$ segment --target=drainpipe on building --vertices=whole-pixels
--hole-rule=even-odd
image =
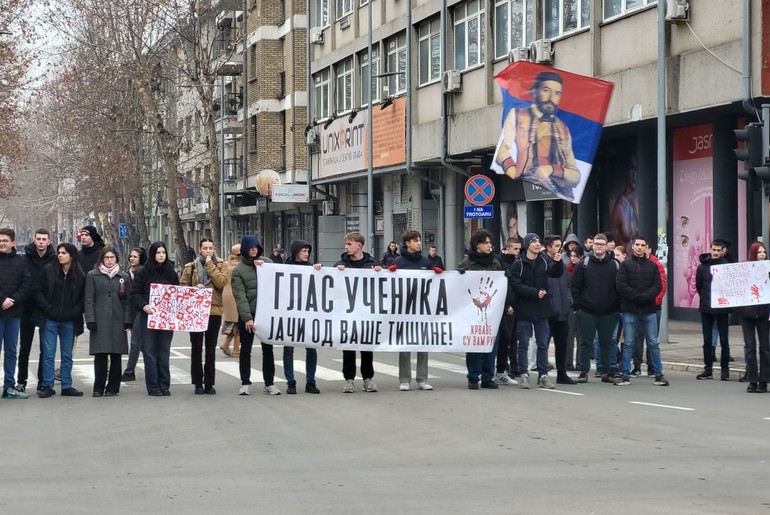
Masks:
[[[242,4],[243,14],[242,21],[242,40],[243,62],[242,90],[243,131],[241,164],[243,175],[242,175],[244,195],[248,185],[248,163],[249,141],[249,131],[248,86],[249,82],[248,61],[249,56],[248,45],[248,0],[243,0]],[[223,256],[229,255],[229,249],[223,249]],[[248,224],[244,229],[243,234],[248,234]]]
[[[666,214],[665,210],[666,200],[667,168],[666,151],[666,80],[665,63],[666,39],[665,35],[666,29],[665,12],[666,2],[658,1],[658,32],[657,87],[658,91],[657,136],[657,213],[658,255],[664,268],[668,274],[667,257],[667,252],[662,252],[662,245],[667,242],[666,231]],[[668,300],[670,296],[667,292],[663,299],[661,310],[661,318],[659,330],[659,342],[668,342]],[[667,290],[671,291],[671,285]]]
[[[751,92],[751,23],[752,19],[751,14],[751,0],[743,0],[742,47],[742,79],[743,95],[742,106],[747,113],[754,116],[758,115],[757,111],[753,103]]]
[[[219,218],[220,232],[219,230],[220,240],[218,243],[220,246],[221,256],[227,256],[228,254],[225,243],[225,221],[224,198],[224,190],[225,184],[224,180],[225,164],[224,120],[225,108],[224,96],[225,82],[224,76],[220,76],[220,124],[219,128],[220,138],[220,146],[219,201]],[[234,84],[234,79],[230,84]]]
[[[372,0],[369,0],[367,7],[367,17],[368,29],[367,40],[368,62],[367,72],[370,91],[368,93],[367,120],[367,135],[369,146],[367,161],[367,219],[368,245],[370,253],[375,256],[375,250],[374,191],[373,162],[373,100],[371,92],[371,87],[373,79],[373,38],[372,34],[373,26]]]

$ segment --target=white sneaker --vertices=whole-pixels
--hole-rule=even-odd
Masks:
[[[513,386],[518,386],[519,384],[515,379],[510,377],[507,373],[499,373],[495,375],[494,380],[497,384]]]
[[[364,383],[363,387],[365,392],[377,392],[378,390],[376,385],[372,379],[364,379]]]
[[[354,393],[354,382],[351,378],[351,380],[346,380],[346,383],[342,391],[344,393]]]
[[[399,390],[402,391],[409,391],[410,389],[410,383],[406,382],[401,382],[400,385]]]
[[[528,379],[528,374],[522,374],[516,378],[519,388],[524,389],[529,389],[530,387]]]
[[[268,385],[270,386],[265,386],[263,390],[265,394],[272,395],[280,395],[281,393],[279,389],[274,385]]]
[[[417,389],[420,390],[428,391],[433,390],[433,386],[424,381],[421,382],[417,382]]]
[[[547,375],[543,375],[538,379],[539,388],[548,389],[555,389],[555,385],[553,383]]]
[[[240,395],[250,395],[251,392],[250,385],[243,385],[240,387],[239,394]]]

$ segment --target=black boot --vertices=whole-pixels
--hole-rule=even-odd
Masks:
[[[578,383],[571,378],[570,378],[566,371],[561,371],[563,372],[557,372],[557,376],[556,381],[557,384],[561,384],[574,385]]]

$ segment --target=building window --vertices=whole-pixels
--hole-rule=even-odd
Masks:
[[[495,5],[495,22],[494,26],[495,34],[495,58],[505,57],[510,49],[520,47],[528,46],[534,38],[533,34],[534,22],[534,0],[498,0]]]
[[[248,50],[248,80],[252,81],[256,80],[257,76],[257,50],[256,45],[251,45]]]
[[[622,15],[632,10],[650,5],[656,4],[657,0],[604,0],[604,10],[603,15],[605,20],[611,18]]]
[[[254,115],[249,118],[249,132],[248,136],[249,140],[249,151],[257,151],[257,117],[258,116]]]
[[[330,94],[330,77],[329,70],[327,69],[314,75],[314,110],[313,115],[317,118],[325,118],[329,116]]]
[[[324,28],[330,26],[329,17],[329,4],[330,0],[314,0],[312,4],[313,6],[313,11],[314,21],[313,26],[320,27]]]
[[[471,0],[453,8],[454,28],[454,68],[461,70],[468,69],[483,64],[485,57],[484,53],[485,39],[485,15],[483,7],[479,0]]]
[[[403,33],[387,41],[387,68],[388,78],[387,82],[388,86],[388,96],[392,96],[406,91],[406,64],[407,60],[406,49],[406,34]]]
[[[372,74],[373,78],[371,86],[369,84],[369,78],[368,73],[369,61],[368,50],[359,55],[361,86],[361,99],[360,106],[368,105],[370,97],[376,101],[380,99],[379,90],[379,78],[375,76],[380,74],[380,64],[378,47],[373,45],[372,52]]]
[[[551,39],[572,31],[583,28],[588,27],[590,22],[590,0],[543,0],[543,11],[544,33],[545,37]]]
[[[337,19],[339,20],[352,13],[353,7],[353,0],[336,0],[336,7]]]
[[[335,106],[337,112],[346,111],[352,109],[353,73],[353,61],[351,57],[337,64],[335,68],[336,72],[336,82],[335,86],[336,92],[336,102]]]
[[[419,84],[424,85],[439,80],[440,76],[440,19],[434,19],[420,25],[418,30],[419,42]]]

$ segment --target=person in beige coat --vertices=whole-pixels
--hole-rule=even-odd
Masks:
[[[217,392],[214,387],[215,375],[215,358],[217,342],[223,311],[223,289],[229,283],[224,262],[215,255],[213,241],[209,238],[204,238],[200,241],[199,250],[199,257],[192,262],[185,265],[180,281],[180,285],[212,289],[212,300],[207,330],[203,332],[190,332],[191,347],[191,379],[195,387],[194,394],[199,395],[213,395]],[[205,340],[205,366],[202,361],[202,355]]]
[[[228,280],[227,284],[223,290],[223,321],[222,332],[226,337],[220,348],[226,355],[235,358],[240,357],[240,335],[238,329],[238,314],[236,302],[232,290],[232,286],[230,282],[232,271],[241,259],[241,248],[240,243],[232,246],[226,262],[226,273]],[[232,342],[233,347],[231,352],[230,346]]]

